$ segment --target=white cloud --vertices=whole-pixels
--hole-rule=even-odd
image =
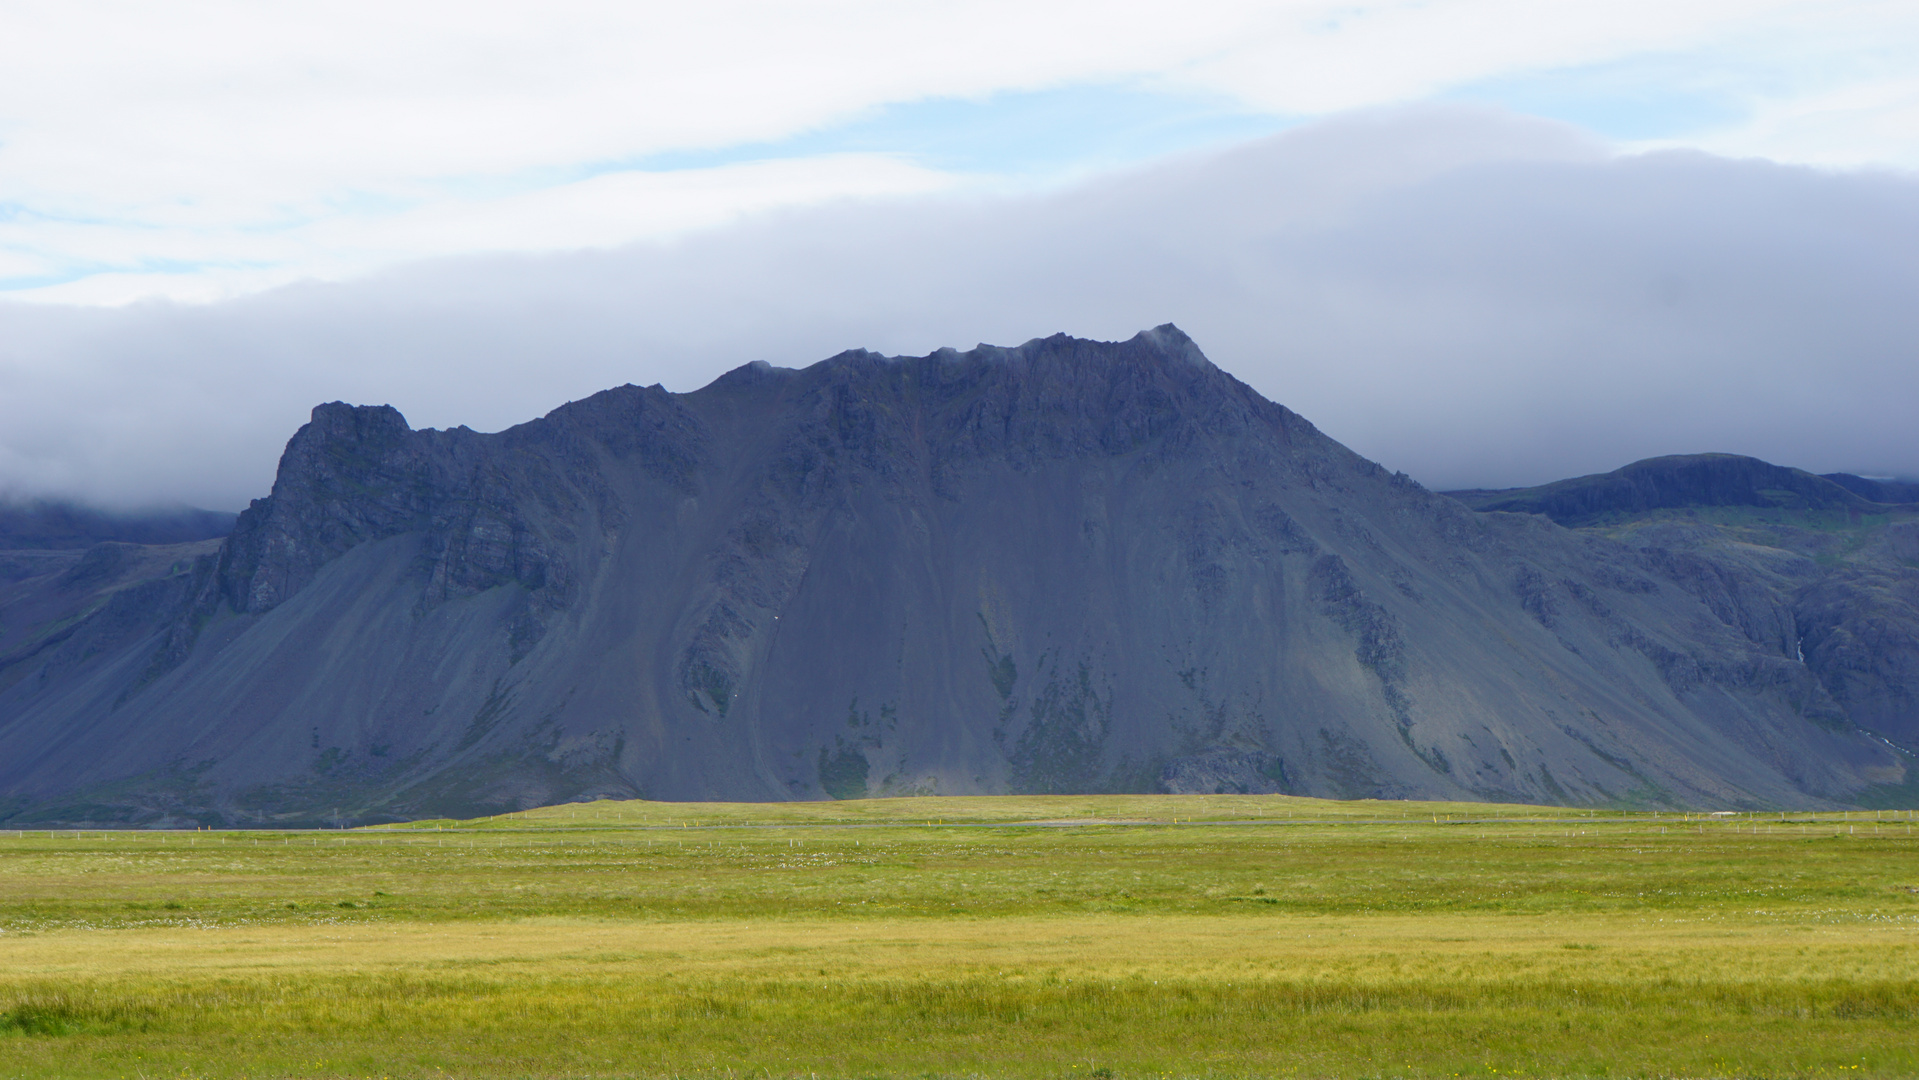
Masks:
[[[1402,2],[1354,6],[1276,7],[1273,24],[1213,61],[1197,65],[1193,76],[1279,111],[1318,114],[1433,95],[1450,87],[1507,74],[1581,66],[1636,53],[1680,49],[1756,23],[1846,22],[1845,5],[1828,5],[1816,15],[1803,4],[1746,0],[1695,0],[1682,4],[1653,0],[1615,0],[1606,4],[1541,3],[1524,0],[1468,0],[1452,3]]]
[[[881,157],[842,155],[731,187],[732,171],[672,180],[644,176],[652,155],[771,142],[849,122],[880,105],[1081,85],[1123,85],[1219,95],[1223,106],[1297,116],[1411,100],[1517,73],[1536,74],[1651,52],[1694,52],[1757,74],[1726,91],[1749,105],[1750,118],[1692,140],[1719,150],[1839,164],[1887,162],[1919,168],[1919,143],[1908,74],[1919,61],[1919,13],[1885,0],[1618,0],[1608,5],[1477,0],[1114,3],[989,0],[964,4],[739,0],[703,4],[358,0],[308,7],[213,0],[76,4],[12,0],[0,13],[0,274],[16,291],[93,278],[43,295],[114,303],[144,294],[211,297],[308,276],[343,278],[397,260],[497,247],[541,251],[658,237],[767,207],[972,182]],[[578,224],[588,210],[604,217],[599,230]]]
[[[1617,156],[1570,128],[1474,110],[1429,108],[1353,114],[1222,153],[1188,157],[1058,192],[1011,196],[958,193],[770,212],[674,240],[596,252],[448,259],[335,285],[305,284],[212,305],[138,304],[112,310],[0,303],[0,487],[67,491],[120,502],[174,499],[228,507],[265,492],[279,448],[317,401],[393,402],[417,425],[499,428],[628,380],[690,390],[731,366],[757,359],[798,366],[853,346],[907,354],[982,340],[1008,344],[1056,331],[1116,339],[1167,319],[1180,323],[1224,367],[1361,451],[1436,486],[1528,484],[1664,453],[1725,449],[1815,469],[1919,474],[1903,401],[1919,399],[1919,180],[1888,173],[1842,173],[1685,153]]]
[[[1703,133],[1689,143],[1723,154],[1843,167],[1853,167],[1878,162],[1919,172],[1919,78],[1895,78],[1862,85],[1852,85],[1795,99],[1770,100],[1757,105],[1749,121],[1725,130]],[[1876,155],[1865,148],[1878,148]]]
[[[345,278],[372,267],[475,252],[560,250],[613,246],[641,237],[663,239],[788,205],[929,193],[954,188],[956,178],[883,155],[825,155],[660,173],[621,172],[490,198],[467,196],[424,201],[371,219],[355,216],[328,217],[280,230],[231,230],[218,235],[160,233],[142,238],[145,260],[202,260],[192,275],[153,273],[98,274],[14,293],[18,299],[75,303],[123,303],[157,295],[179,300],[209,301],[309,278]],[[79,226],[69,229],[69,248],[103,259],[115,239],[109,231],[91,237]],[[0,224],[0,243],[11,232]]]

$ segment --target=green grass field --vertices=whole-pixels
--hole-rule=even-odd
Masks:
[[[1177,1077],[1182,1076],[1919,1076],[1919,838],[1908,812],[1699,817],[1454,804],[1334,803],[1285,797],[1111,797],[892,800],[772,805],[597,803],[487,819],[317,833],[0,833],[0,1077],[375,1076]]]

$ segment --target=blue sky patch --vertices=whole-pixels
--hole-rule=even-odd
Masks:
[[[1736,77],[1729,80],[1725,61],[1686,54],[1651,54],[1611,63],[1509,76],[1470,84],[1443,95],[1444,99],[1497,105],[1515,112],[1568,122],[1611,140],[1630,141],[1680,138],[1734,125],[1747,118],[1755,87]]]
[[[1282,130],[1298,120],[1247,109],[1227,98],[1164,93],[1132,87],[1075,86],[1046,90],[999,93],[983,99],[934,98],[877,107],[848,122],[785,139],[713,149],[670,152],[603,166],[593,173],[633,170],[668,171],[708,168],[750,162],[846,153],[891,153],[929,168],[956,173],[1041,177],[1121,166],[1176,152],[1229,143]]]

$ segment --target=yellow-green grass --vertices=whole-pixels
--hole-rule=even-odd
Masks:
[[[1424,822],[1521,821],[1701,822],[1732,818],[1743,821],[1852,822],[1870,820],[1859,813],[1721,812],[1636,811],[1509,804],[1375,800],[1344,801],[1277,795],[1049,795],[989,797],[912,797],[788,803],[682,803],[635,801],[607,801],[540,808],[512,814],[458,821],[439,819],[378,827],[389,830],[491,829],[525,827],[662,827],[879,824],[906,825],[1122,823],[1289,822]]]
[[[1908,1076],[1919,1065],[1919,842],[1904,814],[1693,816],[1279,799],[1116,796],[744,806],[611,803],[543,809],[507,820],[321,833],[0,833],[0,1076],[1325,1076]]]

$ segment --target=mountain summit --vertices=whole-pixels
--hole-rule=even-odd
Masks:
[[[1901,755],[1853,726],[1802,661],[1792,613],[1750,598],[1729,604],[1698,566],[1516,513],[1481,514],[1361,458],[1213,365],[1170,324],[1115,344],[1064,337],[906,358],[851,351],[799,371],[749,364],[690,394],[620,386],[499,434],[411,429],[393,408],[323,404],[289,443],[270,497],[254,502],[218,549],[190,552],[136,583],[70,588],[93,606],[58,630],[0,637],[0,789],[14,820],[284,822],[467,814],[591,796],[763,800],[888,794],[1164,790],[1647,804],[1830,805],[1905,775]]]

